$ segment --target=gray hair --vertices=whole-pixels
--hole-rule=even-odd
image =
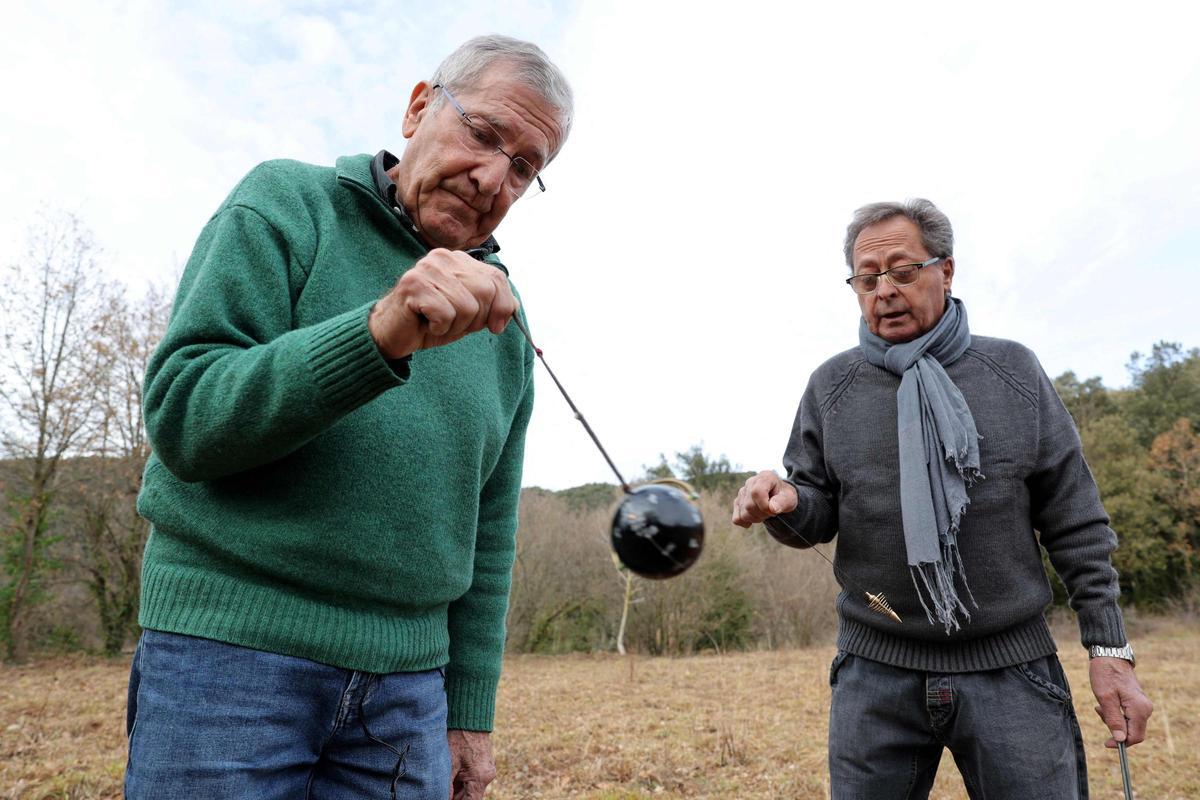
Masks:
[[[879,202],[863,206],[856,210],[847,229],[844,245],[844,254],[847,265],[853,270],[853,248],[860,233],[867,227],[897,216],[903,216],[915,224],[920,231],[923,245],[932,257],[949,258],[953,256],[953,231],[949,218],[931,202],[921,197],[903,202]]]
[[[461,90],[473,89],[485,71],[496,62],[505,62],[513,66],[516,78],[535,91],[558,111],[563,130],[564,141],[570,129],[573,117],[573,93],[564,75],[540,48],[534,44],[503,35],[493,34],[470,39],[445,58],[434,73],[430,84]],[[436,109],[444,99],[439,91],[432,99],[430,106]]]

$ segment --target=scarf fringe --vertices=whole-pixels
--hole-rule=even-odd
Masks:
[[[920,602],[930,624],[942,624],[947,635],[962,628],[958,617],[969,623],[971,618],[970,611],[959,597],[955,584],[956,574],[973,608],[979,608],[967,581],[963,562],[957,544],[960,518],[965,511],[965,504],[956,513],[945,536],[940,538],[940,561],[910,565],[910,574]]]
[[[944,458],[953,464],[959,476],[968,488],[973,487],[976,482],[986,479],[986,477],[977,466],[972,466],[967,462],[970,451],[970,447],[964,446],[956,452],[948,446]],[[982,436],[977,437],[982,441]]]

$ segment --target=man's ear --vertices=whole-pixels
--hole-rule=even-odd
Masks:
[[[942,262],[943,282],[943,287],[946,293],[950,293],[954,270],[954,262],[952,257],[946,259]]]
[[[430,101],[432,97],[432,87],[425,81],[420,81],[412,91],[409,103],[404,116],[402,131],[404,138],[412,138],[429,108]]]

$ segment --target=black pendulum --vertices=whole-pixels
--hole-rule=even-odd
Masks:
[[[673,577],[687,570],[700,557],[704,539],[704,526],[702,516],[695,502],[696,494],[686,483],[670,479],[632,487],[625,480],[589,424],[546,361],[541,349],[536,346],[518,314],[511,317],[545,368],[558,389],[616,476],[625,495],[614,512],[611,534],[612,547],[623,565],[642,577],[657,579]]]

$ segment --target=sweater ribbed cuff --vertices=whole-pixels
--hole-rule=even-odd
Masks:
[[[1122,614],[1118,604],[1114,601],[1105,605],[1080,609],[1077,613],[1082,645],[1087,648],[1096,645],[1114,647],[1120,647],[1127,643]]]
[[[448,672],[446,687],[448,710],[447,728],[489,732],[494,728],[495,700],[498,681],[455,676],[452,670]]]
[[[330,409],[337,413],[346,413],[368,402],[386,390],[403,384],[408,377],[407,364],[395,370],[380,353],[368,327],[368,318],[373,304],[368,304],[307,328],[307,358],[315,376],[321,394]]]

